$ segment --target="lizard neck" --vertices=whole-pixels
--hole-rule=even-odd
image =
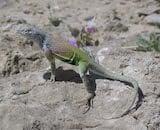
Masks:
[[[49,43],[50,39],[46,36],[45,37],[41,43],[40,47],[43,49],[45,48],[49,49],[50,48],[50,44]]]
[[[38,41],[37,42],[41,49],[42,49],[45,43],[46,36],[41,37],[43,36],[39,37]]]
[[[41,49],[43,48],[44,44],[46,44],[47,40],[46,41],[47,37],[44,33],[40,32],[38,32],[33,38],[34,41],[38,44]]]

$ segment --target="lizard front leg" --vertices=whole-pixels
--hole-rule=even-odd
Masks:
[[[55,81],[55,71],[56,67],[55,62],[55,57],[52,53],[48,48],[44,47],[44,49],[43,47],[45,55],[48,60],[50,64],[51,74],[50,81],[56,82]]]
[[[85,86],[88,93],[87,102],[86,101],[87,109],[83,112],[84,114],[87,113],[89,111],[91,106],[93,106],[93,98],[96,96],[95,91],[96,90],[95,87],[92,87],[86,75],[88,68],[87,70],[88,65],[84,62],[79,62],[79,67],[78,65],[79,69],[80,76]]]
[[[50,62],[51,70],[51,75],[50,80],[54,82],[55,82],[56,78],[55,80],[55,73],[56,67],[55,62],[55,58],[54,56]]]

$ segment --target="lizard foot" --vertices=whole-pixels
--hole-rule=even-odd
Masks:
[[[54,75],[51,75],[50,80],[51,82],[55,82],[56,80]]]
[[[93,109],[93,100],[96,95],[95,93],[90,93],[87,99],[86,108],[83,113],[84,114],[85,114],[89,111],[92,106]]]
[[[80,104],[79,107],[86,105],[85,110],[84,109],[83,114],[85,114],[89,111],[92,106],[93,109],[93,100],[96,94],[95,93],[91,94],[93,93],[90,93],[87,99],[87,101],[85,100],[77,102],[76,103]],[[84,104],[84,102],[85,102],[85,103]]]
[[[85,114],[89,111],[92,106],[93,109],[93,99],[89,99],[88,101],[87,99],[86,107],[84,111],[83,110],[83,114]]]
[[[48,79],[52,82],[55,82],[56,80],[55,81],[55,76],[52,74],[51,69],[50,67],[49,67],[45,69],[48,74],[48,72],[51,73],[50,79]]]

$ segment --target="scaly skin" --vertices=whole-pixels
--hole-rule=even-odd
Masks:
[[[56,70],[55,62],[55,58],[67,63],[78,66],[79,70],[80,77],[81,77],[83,82],[86,87],[87,93],[88,91],[87,104],[88,108],[87,109],[84,113],[91,109],[89,108],[92,106],[93,100],[96,94],[95,93],[95,89],[90,83],[86,75],[87,71],[90,71],[96,74],[104,77],[107,79],[115,80],[123,82],[130,85],[130,86],[134,88],[135,94],[132,101],[130,106],[128,108],[123,114],[119,116],[113,118],[118,118],[123,116],[127,114],[133,106],[135,102],[138,93],[138,107],[141,105],[143,94],[137,82],[137,81],[132,78],[113,73],[111,71],[107,70],[103,67],[97,63],[86,53],[83,50],[73,46],[60,38],[52,35],[48,35],[39,29],[35,27],[31,26],[27,24],[26,25],[22,24],[24,25],[19,25],[18,29],[17,27],[17,32],[28,38],[29,38],[36,42],[44,52],[51,65],[51,69],[52,75],[50,80],[55,81],[55,68]]]

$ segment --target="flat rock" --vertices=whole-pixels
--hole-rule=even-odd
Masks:
[[[160,24],[160,14],[152,14],[146,17],[145,18],[144,20],[149,24],[155,24],[153,25],[158,24]]]
[[[154,6],[148,6],[150,7],[145,8],[147,7],[139,9],[137,12],[138,15],[145,15],[145,16],[155,13],[159,13],[160,11],[160,7]]]

